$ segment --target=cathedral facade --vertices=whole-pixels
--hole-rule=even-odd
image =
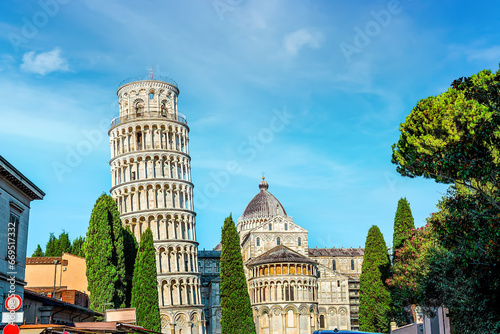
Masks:
[[[241,217],[237,220],[237,227],[240,238],[244,265],[257,333],[262,334],[309,334],[318,329],[336,329],[358,330],[359,280],[364,250],[360,248],[339,248],[309,249],[308,244],[308,231],[294,222],[278,199],[268,191],[269,184],[263,179],[259,186],[259,193],[250,201]],[[207,322],[207,333],[220,334],[219,264],[220,258],[220,244],[213,251],[199,251],[199,265],[201,272],[202,286],[201,290]]]

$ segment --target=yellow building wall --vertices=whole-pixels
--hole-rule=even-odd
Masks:
[[[66,253],[63,253],[62,258],[62,263],[68,263],[65,265],[57,264],[55,269],[54,263],[48,264],[26,264],[26,271],[25,280],[27,283],[26,288],[49,288],[54,286],[54,273],[56,284],[55,282],[56,289],[63,288],[70,290],[77,290],[89,294],[88,289],[87,291],[88,284],[86,276],[86,263],[84,258],[74,255]]]

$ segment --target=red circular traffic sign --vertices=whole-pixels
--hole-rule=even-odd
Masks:
[[[19,329],[18,325],[14,324],[8,324],[4,327],[3,332],[3,334],[18,334],[20,333],[20,329]]]
[[[5,302],[5,306],[8,311],[12,311],[15,312],[19,310],[21,308],[22,304],[22,300],[20,296],[15,294],[13,294],[8,297]]]

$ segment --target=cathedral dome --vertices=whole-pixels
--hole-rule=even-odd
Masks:
[[[272,217],[278,215],[287,216],[286,212],[284,208],[277,198],[267,191],[269,184],[263,178],[259,185],[260,192],[250,201],[245,210],[241,218],[244,219],[253,218],[268,217]]]

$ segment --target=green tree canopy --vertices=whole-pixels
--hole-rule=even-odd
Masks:
[[[50,233],[48,242],[47,243],[45,249],[45,256],[50,257],[55,257],[60,256],[59,249],[59,244],[57,239],[54,234],[55,233]]]
[[[393,146],[393,160],[399,173],[410,177],[421,176],[433,179],[437,182],[453,184],[441,203],[446,210],[428,220],[445,250],[436,251],[422,285],[427,304],[446,305],[450,310],[455,328],[462,333],[476,333],[493,332],[500,322],[500,268],[500,154],[500,70],[496,73],[485,70],[473,76],[456,80],[445,93],[419,101],[400,128],[401,134],[398,142]],[[464,286],[472,290],[461,295]]]
[[[387,333],[389,329],[391,305],[391,299],[389,291],[385,284],[385,280],[389,278],[390,264],[388,250],[383,236],[378,227],[374,225],[370,229],[367,236],[360,279],[360,297],[359,314],[360,330],[371,332],[382,332]]]
[[[143,232],[136,258],[133,278],[131,306],[136,308],[137,320],[137,324],[149,330],[161,332],[161,321],[160,316],[157,283],[157,275],[155,251],[153,243],[153,235],[149,228]]]
[[[44,253],[40,245],[38,244],[36,249],[33,254],[32,257],[43,257],[44,255]]]
[[[85,245],[86,250],[85,255],[87,268],[86,272],[88,283],[88,289],[91,295],[91,308],[102,312],[104,308],[119,308],[125,306],[125,296],[126,292],[125,269],[123,231],[116,203],[110,195],[102,194],[97,200],[91,214]]]
[[[222,229],[221,243],[222,245],[220,267],[220,289],[221,311],[221,332],[225,334],[255,334],[255,325],[253,321],[252,311],[243,267],[243,263],[241,253],[240,240],[231,215],[225,219]]]

